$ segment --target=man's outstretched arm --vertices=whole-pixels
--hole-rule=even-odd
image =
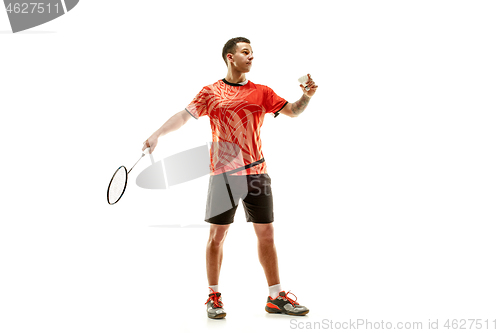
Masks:
[[[311,98],[315,93],[318,87],[312,79],[308,73],[309,80],[305,84],[310,88],[308,92],[301,83],[300,86],[304,93],[300,99],[294,103],[288,103],[279,113],[292,117],[296,117],[302,113],[306,108]]]
[[[143,150],[150,146],[150,152],[153,152],[158,142],[159,137],[160,137],[176,130],[183,126],[192,116],[185,110],[183,110],[173,115],[171,118],[170,118],[156,131],[144,142]]]

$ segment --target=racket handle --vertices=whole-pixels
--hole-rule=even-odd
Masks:
[[[150,152],[150,147],[147,147],[146,149],[142,151],[142,154],[138,161],[134,164],[130,170],[128,170],[127,174],[130,173],[135,166],[145,155],[149,154],[152,162],[152,164],[154,164],[154,160],[152,154],[151,155]]]
[[[153,156],[150,151],[150,147],[148,147],[143,151],[143,155],[141,156],[144,156],[148,154],[150,155],[150,159],[152,164],[156,163],[155,162]]]

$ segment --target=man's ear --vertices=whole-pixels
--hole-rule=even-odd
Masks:
[[[228,64],[231,62],[233,62],[233,54],[229,53],[228,52],[226,56]]]

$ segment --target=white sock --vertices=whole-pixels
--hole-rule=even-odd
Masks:
[[[281,287],[281,284],[275,284],[277,285],[269,286],[269,296],[272,298],[277,298],[275,297],[279,296],[279,292],[283,290]]]
[[[210,289],[210,293],[212,293],[212,291],[213,290],[213,292],[217,293],[218,291],[218,285],[209,285],[209,288],[213,289],[211,290]]]

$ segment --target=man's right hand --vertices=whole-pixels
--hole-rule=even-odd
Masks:
[[[150,147],[150,153],[152,153],[157,145],[158,141],[158,136],[157,138],[156,134],[154,134],[150,136],[144,143],[142,150],[143,151],[148,147]]]

